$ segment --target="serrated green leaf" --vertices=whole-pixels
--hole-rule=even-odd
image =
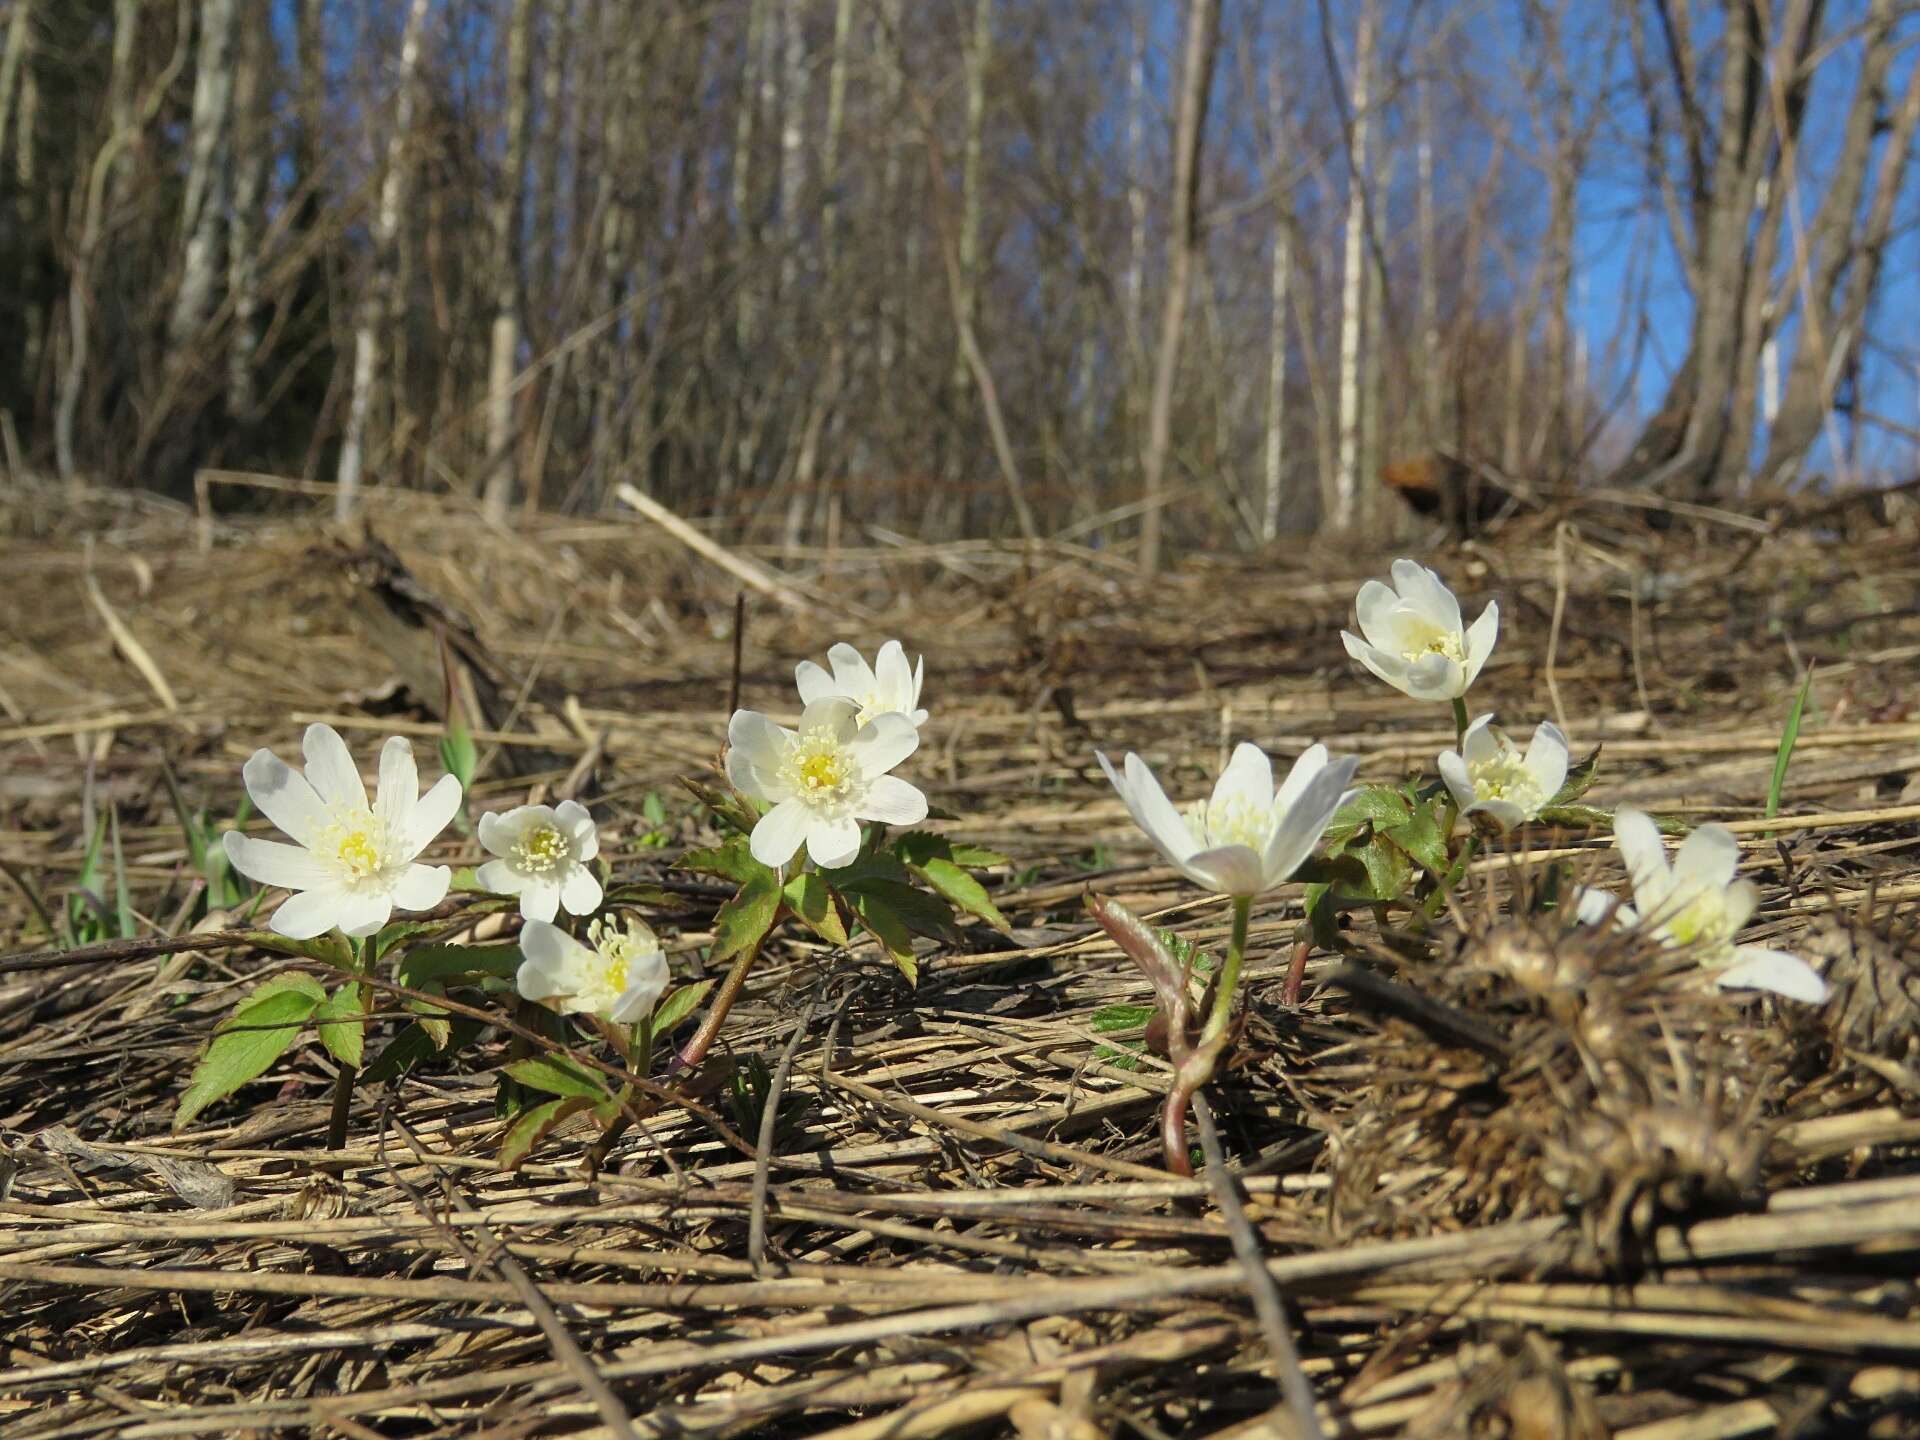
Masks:
[[[883,894],[863,889],[845,895],[862,927],[877,940],[911,985],[917,985],[918,965],[912,947],[912,934],[905,923]]]
[[[1597,744],[1585,758],[1570,768],[1562,785],[1546,808],[1557,808],[1570,807],[1591,788],[1597,776],[1597,766],[1603,747]]]
[[[393,946],[411,937],[438,928],[433,922],[413,921],[396,921],[384,927],[368,940],[366,948],[366,962],[369,967],[392,950]]]
[[[1365,898],[1378,901],[1390,901],[1400,898],[1405,892],[1412,877],[1412,863],[1407,853],[1385,837],[1376,835],[1372,840],[1350,852],[1363,865],[1366,876]]]
[[[835,869],[829,878],[835,889],[843,891],[877,881],[906,885],[911,885],[912,875],[903,863],[888,849],[864,851],[849,865]]]
[[[545,1055],[518,1060],[504,1067],[505,1073],[523,1085],[551,1094],[585,1097],[597,1104],[608,1096],[608,1087],[596,1073],[561,1055]]]
[[[1585,805],[1570,804],[1566,805],[1549,805],[1540,811],[1537,819],[1542,823],[1570,828],[1582,828],[1611,827],[1613,817],[1611,811],[1602,808]]]
[[[433,1057],[443,1049],[451,1054],[472,1043],[484,1028],[480,1022],[464,1017],[455,1017],[451,1023],[451,1034],[445,1047],[436,1046],[428,1033],[417,1023],[407,1025],[361,1073],[362,1084],[382,1083],[398,1078],[423,1061]]]
[[[714,980],[705,980],[679,987],[667,994],[657,1005],[647,1021],[654,1037],[664,1036],[686,1020],[704,1000],[715,984]]]
[[[921,864],[927,859],[939,858],[967,868],[989,868],[1012,863],[1008,857],[988,849],[924,831],[910,831],[897,836],[889,847],[902,862],[910,866]]]
[[[1421,804],[1406,822],[1390,827],[1385,832],[1390,839],[1422,866],[1433,871],[1445,871],[1448,863],[1446,837],[1430,805]]]
[[[1369,823],[1381,828],[1403,823],[1411,817],[1411,807],[1406,797],[1390,785],[1372,785],[1364,787],[1336,812],[1332,825],[1351,830],[1363,823]]]
[[[340,1063],[357,1069],[363,1061],[366,1005],[357,981],[350,981],[340,987],[314,1010],[313,1017],[319,1037],[326,1048]]]
[[[1003,934],[1010,934],[1011,926],[1002,913],[994,905],[980,882],[951,860],[934,856],[909,867],[940,895],[960,910],[978,917]]]
[[[516,976],[523,957],[517,942],[487,945],[440,944],[421,946],[408,950],[398,963],[396,979],[403,985],[417,989],[434,982],[444,984],[463,976],[488,976],[510,980]]]
[[[731,837],[718,846],[685,852],[675,864],[675,868],[719,877],[743,884],[756,875],[774,873],[751,856],[748,835],[740,834]]]
[[[710,957],[716,964],[759,946],[777,919],[782,901],[782,892],[778,876],[772,871],[760,866],[760,873],[744,880],[738,892],[721,906],[715,917],[713,942]]]
[[[533,1148],[560,1123],[594,1103],[582,1097],[575,1096],[543,1102],[531,1107],[520,1114],[503,1136],[498,1159],[506,1168],[515,1169],[523,1163]]]
[[[288,974],[269,980],[245,997],[215,1031],[202,1055],[179,1102],[173,1122],[175,1132],[182,1129],[207,1106],[231,1094],[266,1071],[295,1041],[316,1008],[326,1000],[326,992],[316,979],[303,974]]]
[[[786,905],[799,920],[822,939],[835,946],[844,946],[850,942],[844,923],[827,882],[819,873],[808,871],[794,875],[782,890]]]
[[[1096,1011],[1092,1019],[1092,1027],[1096,1033],[1105,1034],[1141,1028],[1150,1022],[1156,1013],[1154,1006],[1120,1003],[1103,1007]]]
[[[921,890],[906,881],[864,879],[849,887],[839,884],[836,877],[833,888],[850,901],[855,894],[876,895],[914,933],[937,940],[951,941],[955,936],[953,912],[944,899]]]
[[[258,948],[293,957],[315,960],[343,971],[355,970],[353,957],[345,939],[336,930],[307,940],[293,940],[272,931],[253,931],[248,934],[248,942]]]

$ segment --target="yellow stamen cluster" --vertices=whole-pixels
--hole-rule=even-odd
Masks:
[[[541,825],[528,830],[512,847],[514,867],[525,874],[548,875],[570,858],[571,846],[566,836],[554,825]]]
[[[1537,779],[1517,751],[1503,746],[1500,753],[1467,764],[1477,800],[1509,800],[1530,816],[1536,814],[1547,798]]]
[[[1264,850],[1271,830],[1271,807],[1249,802],[1245,797],[1233,796],[1220,802],[1206,801],[1196,802],[1190,809],[1186,818],[1195,840],[1206,849],[1240,844],[1256,851]]]
[[[1404,658],[1410,662],[1416,662],[1430,654],[1439,654],[1456,663],[1464,664],[1467,658],[1461,635],[1454,632],[1435,630],[1428,635],[1423,644],[1404,652]]]
[[[1706,888],[1690,888],[1677,891],[1656,909],[1651,917],[1670,940],[1678,945],[1699,947],[1703,960],[1710,960],[1729,947],[1734,930],[1723,895]]]
[[[658,939],[642,922],[630,917],[621,922],[610,918],[594,921],[588,928],[588,938],[601,963],[597,979],[610,998],[616,998],[629,988],[631,968],[636,960],[659,951]]]
[[[370,811],[363,810],[334,820],[323,833],[318,844],[313,847],[318,854],[330,856],[341,871],[352,881],[364,881],[384,869],[383,855],[387,849],[385,827]]]
[[[841,803],[848,799],[855,776],[855,767],[831,728],[822,726],[803,731],[793,742],[783,763],[783,776],[801,798],[815,806]]]

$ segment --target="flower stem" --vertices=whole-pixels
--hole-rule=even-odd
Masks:
[[[1469,724],[1468,713],[1464,697],[1453,697],[1452,708],[1454,721],[1456,728],[1456,745],[1463,745],[1465,734]]]
[[[1225,1031],[1230,1015],[1244,960],[1251,902],[1251,896],[1234,896],[1233,901],[1233,916],[1231,936],[1227,958],[1215,989],[1213,1009],[1203,1033],[1203,1039],[1212,1039]]]
[[[327,1143],[328,1150],[340,1150],[345,1146],[354,1087],[357,1080],[358,1068],[342,1063],[337,1070],[333,1091]]]
[[[755,944],[740,953],[721,982],[707,1013],[696,1032],[669,1065],[667,1073],[671,1075],[683,1069],[691,1069],[703,1061],[726,1018],[742,990],[760,945]]]

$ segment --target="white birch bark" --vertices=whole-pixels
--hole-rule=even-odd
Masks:
[[[492,209],[494,314],[491,328],[488,375],[484,507],[487,518],[496,525],[504,522],[514,489],[515,416],[514,385],[519,343],[519,273],[528,147],[527,135],[531,80],[532,0],[513,0],[507,39],[506,106],[504,168]]]
[[[1358,520],[1360,491],[1359,456],[1361,424],[1361,358],[1365,279],[1369,134],[1376,0],[1362,0],[1356,36],[1351,90],[1353,115],[1349,151],[1349,189],[1344,246],[1339,371],[1338,450],[1330,522],[1337,528],[1351,528]]]
[[[179,281],[168,324],[169,364],[183,365],[206,321],[221,260],[219,249],[228,201],[229,167],[227,163],[233,82],[233,40],[236,0],[206,0],[199,8],[199,36],[188,145],[188,164],[181,218],[184,252]]]

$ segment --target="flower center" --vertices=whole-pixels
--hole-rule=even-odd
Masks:
[[[1536,814],[1547,798],[1537,779],[1525,765],[1520,755],[1511,749],[1500,754],[1468,765],[1477,800],[1506,800],[1516,805],[1530,818]]]
[[[561,866],[570,856],[571,848],[567,839],[554,825],[541,825],[527,832],[513,847],[513,857],[516,869],[529,874],[548,874]]]
[[[658,940],[641,922],[628,917],[623,923],[608,919],[596,920],[588,928],[588,937],[600,960],[598,979],[610,999],[616,999],[630,987],[630,972],[635,961],[657,952]]]
[[[330,855],[335,865],[349,882],[365,881],[384,869],[388,838],[384,824],[368,810],[360,810],[336,819],[328,825],[315,849],[322,855]]]
[[[1435,629],[1428,633],[1423,642],[1419,642],[1404,652],[1404,658],[1410,662],[1416,662],[1431,654],[1438,654],[1456,663],[1465,664],[1466,656],[1462,638],[1457,633]]]
[[[1686,891],[1676,891],[1655,913],[1653,918],[1671,942],[1677,945],[1699,947],[1702,961],[1710,961],[1731,944],[1733,929],[1723,895],[1709,886]]]
[[[799,735],[792,744],[783,763],[784,777],[801,799],[816,807],[836,806],[849,801],[855,778],[855,767],[831,728],[816,727]]]
[[[1197,801],[1189,810],[1187,818],[1189,828],[1196,841],[1205,848],[1239,845],[1258,851],[1264,849],[1271,827],[1271,807],[1252,803],[1244,797],[1235,796],[1221,802]]]

